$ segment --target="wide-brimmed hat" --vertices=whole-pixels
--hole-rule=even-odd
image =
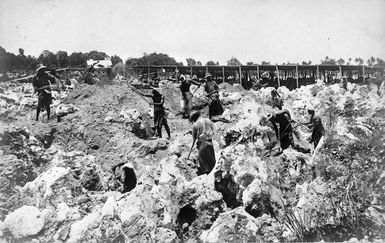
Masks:
[[[204,77],[205,79],[209,77],[213,77],[212,76],[210,73],[206,73]]]
[[[201,115],[200,111],[196,111],[192,113],[191,114],[189,118],[189,122],[193,122],[197,120],[200,116]]]
[[[198,79],[197,75],[193,75],[192,78],[194,80],[198,80]]]
[[[38,71],[42,69],[46,69],[47,67],[42,64],[38,64],[36,71],[38,72]]]
[[[186,80],[185,76],[184,75],[180,75],[179,80],[182,81]]]
[[[269,113],[266,115],[266,119],[269,120],[273,118],[274,117],[274,113]]]

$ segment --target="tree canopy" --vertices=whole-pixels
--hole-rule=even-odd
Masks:
[[[209,61],[206,63],[206,66],[219,66],[219,62]]]
[[[155,52],[150,54],[144,53],[142,57],[138,58],[130,58],[126,60],[126,66],[139,66],[158,65],[182,65],[184,64],[180,62],[176,62],[174,58],[170,57],[166,54],[160,53],[159,54]]]
[[[231,57],[231,59],[227,61],[227,65],[230,66],[237,66],[242,65],[240,61],[236,58],[235,57]]]
[[[321,60],[321,65],[336,65],[337,63],[335,59],[329,58],[327,55],[324,60]]]
[[[23,48],[18,48],[18,55],[11,53],[7,52],[4,48],[0,47],[0,71],[2,72],[11,70],[16,69],[35,69],[38,63],[41,63],[47,66],[54,65],[57,67],[85,67],[86,63],[86,60],[90,59],[101,60],[108,58],[110,58],[105,52],[101,52],[94,50],[90,52],[86,53],[78,52],[74,52],[69,55],[66,51],[60,50],[55,53],[48,50],[44,50],[37,58],[30,55],[26,56]],[[110,57],[113,64],[123,62],[119,56],[115,55]]]
[[[115,55],[113,56],[111,56],[111,61],[113,65],[120,63],[123,63],[123,61],[119,56]]]
[[[338,66],[339,65],[341,65],[345,64],[345,60],[341,58],[340,57],[337,61]]]
[[[42,63],[47,66],[54,65],[57,67],[85,67],[87,59],[102,60],[108,58],[110,58],[113,65],[119,63],[123,63],[123,61],[119,56],[115,55],[109,57],[106,53],[95,50],[86,53],[78,52],[74,52],[70,54],[63,50],[60,50],[55,53],[45,49],[37,58],[27,54],[23,48],[18,48],[18,54],[8,52],[0,46],[0,72],[3,72],[18,69],[35,69],[38,63]],[[167,65],[183,65],[183,63],[177,61],[172,57],[166,54],[153,52],[149,54],[144,53],[142,57],[136,58],[128,58],[124,64],[127,66]],[[346,62],[343,58],[336,59],[326,56],[324,60],[321,60],[321,65],[354,65],[352,64],[361,65],[365,64],[364,60],[360,57],[354,58],[348,58]],[[366,62],[369,67],[385,67],[385,60],[371,56]],[[191,58],[186,58],[187,66],[202,66],[202,62]],[[236,66],[242,65],[238,59],[233,57],[227,61],[227,65]],[[208,61],[205,65],[212,66],[218,66],[220,62]],[[312,64],[311,61],[302,61],[303,66]],[[263,61],[262,60],[261,65],[269,65],[271,62]],[[254,65],[254,62],[247,62],[246,65]]]

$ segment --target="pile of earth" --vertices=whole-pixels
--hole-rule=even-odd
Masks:
[[[79,84],[57,96],[57,108],[52,104],[56,114],[67,110],[59,123],[56,119],[46,120],[44,112],[40,122],[34,121],[34,99],[31,84],[2,83],[0,129],[2,161],[0,179],[4,185],[1,191],[0,238],[10,241],[27,242],[33,241],[82,242],[175,242],[194,241],[213,242],[256,241],[369,240],[384,239],[385,213],[383,191],[385,184],[385,175],[383,165],[384,151],[384,137],[385,92],[374,86],[349,84],[346,91],[339,86],[310,85],[291,91],[283,87],[277,89],[284,100],[284,108],[290,111],[294,120],[304,122],[309,119],[304,106],[312,104],[322,119],[327,129],[327,136],[321,148],[314,153],[313,148],[306,140],[310,135],[310,130],[296,125],[296,137],[300,137],[304,147],[311,148],[311,154],[291,148],[276,156],[271,156],[269,145],[276,142],[275,134],[265,116],[275,110],[269,105],[271,88],[263,88],[259,91],[246,91],[236,85],[220,84],[220,98],[226,110],[222,117],[229,122],[215,122],[214,146],[217,160],[215,168],[209,175],[197,175],[197,149],[187,158],[192,141],[189,121],[181,118],[179,105],[180,94],[176,83],[164,81],[162,85],[172,136],[171,140],[152,137],[152,107],[123,81],[117,80],[100,85]],[[201,87],[193,87],[195,109],[203,109],[203,115],[207,114],[207,99]],[[142,89],[145,93],[152,90]]]

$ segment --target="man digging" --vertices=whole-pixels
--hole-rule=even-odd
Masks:
[[[189,118],[192,107],[192,101],[193,95],[190,91],[191,84],[196,84],[194,85],[200,86],[200,84],[194,80],[185,79],[187,78],[183,75],[182,74],[179,78],[180,84],[179,89],[180,87],[181,95],[181,107],[183,111],[183,118]]]
[[[291,117],[289,111],[285,110],[276,113],[270,114],[267,115],[267,119],[272,123],[277,138],[280,142],[281,151],[279,151],[276,155],[280,154],[291,145],[294,148],[293,134],[292,133],[293,131],[291,123]],[[277,126],[277,122],[279,126],[279,131],[277,127]]]
[[[222,115],[224,111],[224,110],[221,103],[219,99],[218,86],[214,80],[213,81],[212,76],[210,73],[206,73],[204,79],[205,79],[205,83],[203,85],[205,91],[207,94],[208,99],[209,97],[209,117],[211,121],[213,116]]]
[[[52,97],[51,90],[52,92],[51,84],[55,81],[55,77],[52,75],[46,72],[47,67],[42,64],[39,64],[36,70],[36,72],[37,72],[33,78],[33,82],[32,82],[35,94],[37,91],[38,97],[38,102],[36,114],[36,121],[38,121],[40,112],[42,109],[46,109],[47,113],[47,118],[49,121],[50,117],[50,105],[52,102]]]
[[[315,115],[314,107],[310,106],[309,105],[307,109],[310,116],[310,120],[308,123],[304,123],[304,125],[305,125],[312,129],[312,133],[310,143],[314,142],[314,149],[315,151],[321,139],[325,134],[325,130],[321,119],[318,115]]]
[[[167,120],[166,113],[163,105],[164,103],[164,95],[163,97],[161,88],[157,88],[153,87],[153,90],[151,95],[141,93],[141,92],[137,91],[139,94],[143,96],[152,98],[153,102],[154,110],[154,126],[156,130],[156,136],[161,138],[162,136],[162,127],[164,126],[168,135],[168,139],[172,138],[171,137],[170,129],[168,125]]]
[[[193,123],[192,133],[193,141],[190,151],[190,154],[193,148],[196,141],[197,141],[198,155],[198,163],[199,161],[198,173],[199,175],[204,174],[209,174],[214,167],[216,162],[212,138],[213,136],[213,129],[214,131],[213,123],[207,118],[200,117],[200,113],[201,112],[197,111],[192,113],[189,119],[190,122]]]

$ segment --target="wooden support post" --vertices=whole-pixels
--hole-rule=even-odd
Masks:
[[[259,65],[257,65],[257,77],[259,83],[260,74],[259,71]]]
[[[191,65],[190,70],[190,74],[192,79],[193,73],[193,69]]]
[[[298,69],[298,65],[296,65],[296,87],[299,88],[299,76]]]
[[[280,84],[279,72],[278,65],[276,65],[277,78],[278,82],[278,87],[282,86]]]
[[[320,77],[319,71],[319,67],[317,64],[316,78],[316,79],[320,79],[320,78],[319,75]]]
[[[225,82],[225,77],[224,66],[222,66],[222,81]]]
[[[324,72],[325,82],[328,83],[328,74],[326,70],[324,70]]]
[[[239,66],[239,75],[240,83],[242,86],[242,73],[241,66]]]
[[[363,78],[363,82],[365,85],[365,66],[362,66]]]
[[[208,73],[208,66],[206,66],[206,73]]]
[[[147,72],[147,82],[151,81],[150,80],[149,74],[150,72],[150,68],[148,65]]]
[[[340,80],[342,80],[342,76],[343,77],[341,65],[339,65],[339,68]]]

